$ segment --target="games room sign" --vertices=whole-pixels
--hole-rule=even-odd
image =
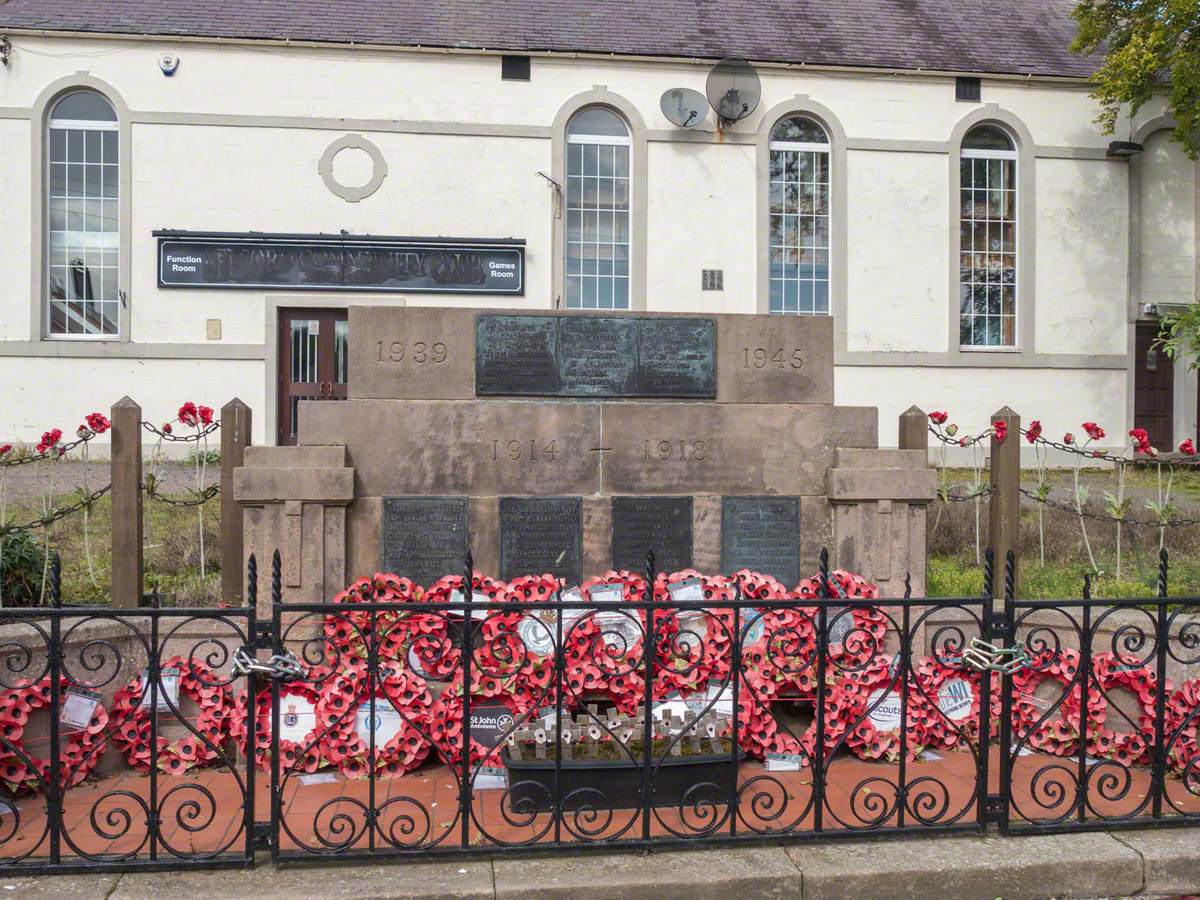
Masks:
[[[463,240],[335,235],[292,235],[238,234],[161,231],[153,233],[158,240],[158,287],[242,289],[285,288],[291,290],[524,295],[524,240]]]

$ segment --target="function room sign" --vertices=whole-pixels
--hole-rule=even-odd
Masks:
[[[242,289],[283,288],[297,290],[524,295],[524,240],[465,240],[337,235],[275,235],[158,231],[158,287]]]

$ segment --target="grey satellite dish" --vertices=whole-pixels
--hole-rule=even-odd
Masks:
[[[707,98],[698,91],[687,88],[673,88],[663,93],[660,100],[660,107],[665,117],[676,126],[687,128],[698,126],[707,117]]]
[[[709,103],[723,123],[732,123],[745,118],[755,112],[761,97],[761,84],[756,71],[746,60],[738,58],[727,58],[716,64],[709,73],[706,84],[706,95]]]

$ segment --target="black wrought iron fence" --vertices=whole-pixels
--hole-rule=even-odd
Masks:
[[[571,588],[543,575],[499,583],[470,569],[423,588],[390,574],[361,579],[327,603],[284,603],[276,554],[268,616],[258,616],[253,562],[247,609],[16,610],[4,612],[0,735],[0,858],[12,868],[36,870],[251,864],[256,846],[285,861],[580,849],[987,830],[1022,832],[1194,823],[1200,815],[1196,722],[1200,709],[1200,607],[1167,597],[1165,557],[1159,596],[1125,601],[1026,600],[883,598],[863,579],[827,568],[793,589],[758,574],[616,573]]]

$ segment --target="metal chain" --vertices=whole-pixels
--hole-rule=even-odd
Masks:
[[[202,505],[217,496],[220,492],[220,484],[215,482],[202,490],[193,492],[193,496],[188,498],[182,498],[166,496],[158,493],[152,484],[143,484],[142,488],[151,499],[175,507],[193,507]]]
[[[1175,519],[1165,522],[1122,517],[1114,517],[1110,515],[1085,511],[1080,512],[1074,505],[1041,497],[1031,490],[1022,487],[1019,492],[1031,500],[1074,515],[1097,521],[1108,522],[1118,522],[1135,527],[1185,527],[1200,525],[1200,519]]]
[[[1011,674],[1033,664],[1024,642],[1018,641],[1009,647],[997,646],[978,638],[974,638],[961,657],[966,664],[980,672],[994,671],[1003,674]]]
[[[61,457],[75,448],[87,442],[96,435],[89,432],[87,436],[78,438],[72,441],[60,444],[45,453],[33,454],[5,459],[0,459],[0,466],[7,467],[13,467]]]
[[[235,651],[231,672],[236,676],[257,675],[285,682],[300,680],[305,677],[304,668],[296,657],[289,651],[273,655],[267,661],[260,661],[244,648],[239,648]]]
[[[68,506],[56,508],[38,519],[25,523],[0,525],[0,537],[13,533],[43,528],[69,515],[88,507],[111,490],[112,485],[108,484],[94,491],[89,495]]]
[[[210,425],[205,426],[194,434],[176,435],[172,433],[166,432],[147,421],[140,422],[143,429],[155,435],[161,440],[169,442],[198,442],[220,428],[220,420],[214,420]]]

